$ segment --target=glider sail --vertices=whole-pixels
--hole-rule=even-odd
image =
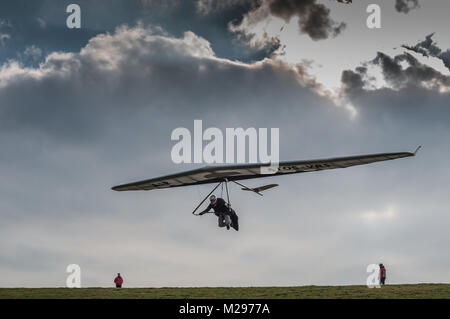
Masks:
[[[271,174],[263,174],[264,168],[270,167],[270,164],[253,164],[214,166],[210,166],[165,176],[140,181],[116,186],[112,187],[113,190],[118,191],[148,190],[160,189],[214,183],[218,183],[225,180],[234,181],[275,176],[309,172],[349,167],[359,165],[363,165],[381,161],[393,160],[406,157],[415,156],[419,148],[414,152],[407,152],[387,153],[363,155],[324,159],[280,162],[276,171]]]

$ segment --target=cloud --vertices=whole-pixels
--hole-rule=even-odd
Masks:
[[[227,8],[238,6],[256,6],[259,0],[196,0],[195,5],[197,13],[203,15],[207,15],[213,13],[219,12]]]
[[[410,11],[419,7],[419,1],[417,0],[396,0],[395,9],[399,12],[407,14]]]
[[[368,71],[368,67],[377,68],[381,73],[381,75],[386,84],[381,86],[397,90],[403,89],[409,87],[419,87],[436,92],[446,92],[450,91],[450,76],[445,75],[431,67],[420,62],[413,56],[407,52],[392,57],[382,52],[378,52],[376,58],[353,70],[344,70],[341,77],[342,91],[345,95],[352,96],[357,95],[367,90],[372,90],[379,89],[380,85],[375,77]]]
[[[49,54],[37,68],[26,67],[15,61],[3,65],[0,69],[0,102],[2,106],[1,130],[19,130],[24,127],[42,130],[53,136],[81,139],[103,128],[103,121],[95,121],[105,111],[112,116],[133,108],[158,111],[163,109],[186,110],[191,107],[191,100],[203,96],[205,102],[194,106],[199,110],[209,108],[207,101],[222,98],[227,102],[231,99],[226,93],[231,86],[237,93],[245,94],[250,90],[259,90],[259,79],[270,79],[274,87],[285,87],[282,91],[288,90],[294,86],[301,88],[296,72],[280,62],[265,60],[251,65],[217,58],[211,48],[209,42],[191,32],[186,32],[182,38],[176,38],[159,35],[158,30],[138,26],[134,28],[119,27],[114,34],[102,34],[95,37],[78,53],[65,53],[57,52]],[[167,104],[166,99],[160,92],[164,92],[173,97],[183,97],[184,101],[179,101],[184,107],[174,104]],[[38,53],[38,48],[29,47],[28,53]],[[242,82],[246,90],[234,86],[234,83]],[[230,101],[230,107],[237,107],[234,102]],[[54,103],[45,103],[49,98]],[[39,102],[39,107],[32,106]],[[131,105],[129,99],[134,101]]]
[[[285,21],[289,21],[294,16],[298,16],[300,29],[303,32],[307,34],[314,40],[318,40],[325,39],[331,36],[335,37],[342,32],[346,25],[343,23],[336,24],[330,17],[330,11],[324,4],[319,4],[314,0],[294,1],[296,0],[274,0],[269,3],[270,12],[275,16],[282,17]]]
[[[39,17],[34,18],[36,19],[36,21],[40,28],[45,29],[47,28],[47,24],[45,20]]]
[[[13,27],[10,21],[6,19],[1,19],[0,17],[0,42],[2,46],[5,46],[5,41],[11,39],[11,34],[10,34]]]
[[[2,44],[3,46],[4,44],[4,40],[10,39],[12,37],[8,34],[4,33],[0,33],[0,41]]]
[[[420,42],[414,46],[402,45],[402,47],[406,49],[420,54],[426,57],[436,57],[442,60],[447,69],[450,70],[450,49],[444,52],[437,45],[433,40],[434,32],[433,34],[428,35],[424,41]]]
[[[243,32],[251,26],[271,16],[279,17],[288,23],[293,17],[297,17],[299,26],[301,32],[307,34],[312,40],[321,40],[339,35],[345,28],[346,24],[342,22],[338,23],[331,19],[330,14],[330,9],[314,0],[303,0],[299,1],[293,0],[265,0],[260,2],[260,5],[246,14],[240,25],[230,25],[230,30],[237,32]]]
[[[6,27],[9,28],[13,28],[13,26],[10,20],[8,19],[4,19],[0,18],[0,28]]]
[[[31,45],[26,47],[24,53],[19,55],[21,62],[27,64],[31,64],[40,62],[42,60],[43,54],[42,50],[35,45]]]
[[[378,211],[368,211],[361,214],[361,217],[368,222],[385,222],[395,218],[397,214],[395,208],[396,207],[390,206],[385,209],[386,210]]]
[[[387,82],[395,88],[401,88],[412,84],[422,86],[439,91],[443,90],[448,91],[450,88],[450,77],[446,76],[432,68],[419,62],[415,57],[408,53],[398,55],[393,58],[383,53],[378,52],[377,57],[371,62],[381,68],[384,78]],[[402,66],[402,62],[406,63],[405,67]]]
[[[420,42],[414,46],[403,45],[401,46],[407,49],[421,54],[428,57],[429,56],[436,56],[440,54],[442,50],[438,47],[436,45],[432,38],[434,34],[433,32],[432,34],[428,35],[424,41]]]
[[[344,70],[341,77],[342,89],[344,91],[348,94],[351,95],[357,94],[363,91],[363,90],[366,85],[365,76],[367,73],[367,68],[363,67],[360,67],[355,70],[357,71],[348,70]]]
[[[440,56],[439,56],[442,60],[445,66],[450,70],[450,49],[448,49],[448,50],[440,54]]]

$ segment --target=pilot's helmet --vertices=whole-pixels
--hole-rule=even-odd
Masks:
[[[215,204],[217,200],[217,199],[215,195],[211,195],[209,199],[210,199],[211,204]]]

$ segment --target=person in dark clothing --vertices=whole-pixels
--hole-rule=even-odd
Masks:
[[[118,273],[116,279],[115,277],[114,282],[116,286],[116,288],[121,288],[123,283],[123,279],[120,274],[121,273]]]
[[[385,266],[381,263],[379,265],[380,270],[379,271],[379,275],[380,283],[381,285],[385,285],[386,275],[386,270]]]
[[[209,210],[213,209],[215,214],[218,218],[218,227],[224,227],[226,226],[229,231],[230,226],[237,230],[238,230],[238,218],[235,212],[228,205],[223,198],[218,198],[214,195],[210,195],[210,203],[207,208],[203,211],[198,214],[202,215],[209,212]]]

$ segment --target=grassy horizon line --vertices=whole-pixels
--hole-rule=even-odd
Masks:
[[[152,287],[144,288],[112,288],[102,287],[68,288],[63,287],[55,288],[0,288],[0,299],[303,299],[346,299],[350,298],[363,299],[383,298],[388,299],[427,299],[431,298],[450,299],[450,284],[442,283],[422,283],[418,284],[390,284],[377,288],[372,288],[362,285],[318,286],[314,285],[304,286],[278,286],[256,287],[166,287],[156,288]]]

